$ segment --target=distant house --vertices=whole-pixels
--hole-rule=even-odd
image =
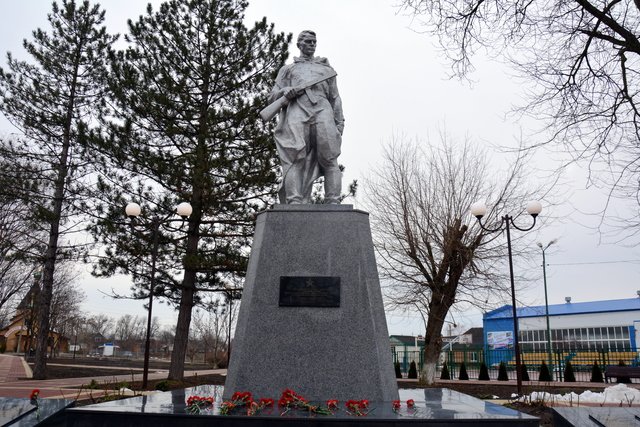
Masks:
[[[446,360],[450,363],[478,363],[483,361],[482,359],[484,344],[484,333],[482,327],[473,327],[461,334],[455,336],[443,337],[443,354],[442,361]]]
[[[413,360],[419,368],[422,364],[423,358],[424,338],[425,337],[419,336],[390,335],[390,342],[394,363],[399,361],[402,372],[408,372],[410,364]]]
[[[0,330],[0,338],[4,343],[5,351],[17,353],[26,353],[34,351],[36,346],[37,329],[39,324],[35,308],[37,304],[40,293],[40,289],[38,284],[34,284],[17,307],[15,313],[8,326]],[[63,336],[55,331],[49,331],[48,344],[47,352],[68,352],[69,344],[68,338]]]

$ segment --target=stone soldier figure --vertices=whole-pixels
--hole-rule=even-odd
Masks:
[[[283,180],[279,195],[281,204],[302,204],[311,203],[312,184],[319,176],[324,176],[325,203],[340,203],[341,184],[342,176],[337,160],[340,153],[344,121],[341,99],[339,95],[334,71],[326,58],[315,57],[316,35],[311,31],[302,31],[298,37],[297,44],[301,54],[292,64],[285,65],[279,72],[269,99],[271,103],[284,96],[289,102],[280,112],[279,120],[275,133],[275,139],[283,172]],[[306,88],[310,83],[331,75],[335,76]]]

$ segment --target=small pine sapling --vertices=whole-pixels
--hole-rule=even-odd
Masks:
[[[540,366],[539,377],[538,381],[543,382],[548,382],[552,381],[552,380],[548,365],[543,361]]]
[[[442,367],[440,379],[443,380],[451,380],[450,375],[447,364],[448,363],[444,362]]]
[[[490,379],[487,365],[483,362],[482,362],[480,366],[479,375],[478,380],[482,380],[489,381]]]
[[[604,382],[603,375],[603,374],[597,362],[595,360],[592,368],[590,381],[593,382],[597,382],[602,383]]]
[[[460,370],[458,379],[461,380],[469,380],[469,377],[467,372],[465,363],[463,361],[460,366]]]
[[[576,382],[576,380],[574,372],[572,365],[570,361],[567,361],[565,366],[564,373],[564,381],[567,382]]]
[[[402,378],[402,376],[401,367],[399,362],[395,362],[394,364],[395,374],[396,378]]]
[[[504,362],[500,362],[498,376],[498,381],[507,381],[509,380],[505,363]]]
[[[408,378],[411,379],[416,379],[418,378],[417,373],[417,369],[415,361],[411,361],[408,373]]]

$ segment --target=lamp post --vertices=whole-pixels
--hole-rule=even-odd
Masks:
[[[551,245],[556,243],[557,239],[552,240],[544,247],[542,243],[538,242],[537,245],[541,248],[543,260],[542,267],[543,265],[543,280],[544,284],[545,306],[546,319],[547,335],[547,345],[548,359],[549,367],[551,371],[551,378],[553,381],[554,372],[552,355],[551,338],[551,334],[549,314],[548,297],[547,289],[546,270],[546,261],[545,252]]]
[[[192,208],[189,203],[183,202],[178,205],[175,211],[163,217],[155,217],[150,220],[149,227],[151,234],[152,241],[151,260],[151,266],[149,290],[148,311],[147,328],[146,332],[143,373],[142,387],[146,388],[148,380],[149,363],[152,316],[153,296],[155,289],[156,263],[159,244],[159,230],[162,225],[170,222],[179,221],[183,222],[192,214]],[[141,215],[141,206],[133,202],[128,204],[125,209],[125,213],[132,221],[130,226],[134,227],[134,219]],[[182,218],[178,220],[169,219],[177,213]]]
[[[481,228],[486,231],[491,232],[495,232],[506,230],[507,239],[508,255],[510,279],[512,303],[513,326],[514,332],[514,346],[516,362],[516,369],[517,389],[518,395],[522,395],[522,381],[521,362],[519,345],[518,326],[515,291],[510,230],[511,227],[524,232],[531,230],[536,224],[536,219],[542,210],[542,205],[537,201],[528,202],[526,209],[527,213],[533,217],[533,224],[527,228],[520,228],[515,224],[513,216],[507,215],[502,216],[499,226],[493,229],[485,227],[482,223],[482,217],[486,215],[487,211],[487,207],[482,203],[476,203],[471,206],[471,214],[476,217]]]

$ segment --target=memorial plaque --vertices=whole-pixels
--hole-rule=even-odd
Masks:
[[[280,276],[280,283],[279,306],[284,307],[340,307],[340,277],[320,276]]]

